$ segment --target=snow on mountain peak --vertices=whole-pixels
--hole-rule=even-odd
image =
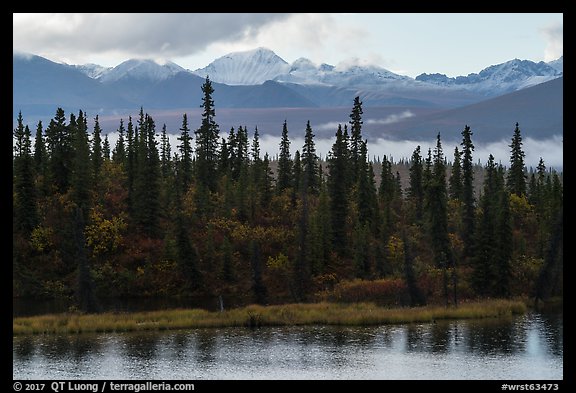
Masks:
[[[506,62],[490,66],[482,70],[478,73],[472,73],[466,76],[459,76],[454,78],[450,78],[443,74],[422,74],[416,77],[417,81],[429,83],[441,86],[455,86],[484,93],[490,95],[493,91],[508,92],[535,85],[561,76],[562,72],[550,65],[541,61],[537,63],[529,60],[514,59]]]
[[[103,82],[112,82],[126,77],[130,77],[136,79],[146,79],[154,81],[159,81],[164,80],[182,71],[186,71],[183,68],[172,62],[167,62],[166,64],[162,65],[153,60],[147,59],[130,59],[102,74],[99,79]]]
[[[563,56],[561,56],[561,57],[555,60],[548,62],[547,64],[558,71],[562,73],[563,73]]]
[[[196,69],[193,73],[203,78],[209,76],[212,81],[232,85],[257,85],[273,79],[278,75],[288,72],[290,65],[272,51],[266,48],[261,47],[252,50],[230,53],[215,60],[207,66],[201,69]]]
[[[93,79],[97,79],[101,77],[108,72],[114,68],[112,67],[106,67],[91,63],[81,65],[72,65],[77,69],[85,74],[89,77]]]

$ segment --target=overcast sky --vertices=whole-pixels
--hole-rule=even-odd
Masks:
[[[270,14],[263,13],[166,14],[13,14],[13,49],[43,56],[54,61],[75,64],[95,63],[106,66],[115,66],[129,58],[150,58],[160,61],[170,60],[186,68],[193,70],[204,67],[217,58],[231,52],[263,47],[271,49],[289,63],[303,56],[318,64],[375,64],[397,73],[414,77],[422,73],[442,73],[451,76],[466,75],[514,58],[536,61],[551,61],[563,55],[563,14],[530,13],[482,14]]]

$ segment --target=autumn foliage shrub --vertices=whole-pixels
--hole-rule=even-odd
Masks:
[[[409,303],[409,297],[405,281],[399,278],[387,278],[376,280],[365,280],[357,279],[349,281],[342,281],[335,285],[333,290],[324,294],[327,300],[337,302],[351,303],[364,302],[373,302],[380,305],[393,306],[405,305]]]

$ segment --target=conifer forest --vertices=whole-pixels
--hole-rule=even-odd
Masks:
[[[220,131],[212,83],[207,77],[200,91],[190,93],[202,96],[202,118],[192,119],[183,114],[180,129],[168,131],[143,109],[118,123],[118,138],[112,147],[96,116],[90,130],[86,112],[66,113],[59,107],[48,124],[26,124],[25,113],[20,113],[13,134],[13,297],[74,299],[81,311],[96,312],[102,299],[114,297],[150,297],[185,298],[197,296],[231,299],[237,304],[272,304],[325,301],[350,302],[371,301],[390,306],[411,306],[429,304],[457,306],[459,302],[488,298],[526,298],[542,300],[563,295],[563,175],[541,160],[537,168],[525,168],[521,124],[510,124],[510,162],[498,164],[493,157],[474,156],[474,130],[462,123],[461,144],[452,152],[443,150],[441,134],[434,131],[435,147],[426,151],[415,145],[411,158],[394,163],[390,155],[371,159],[368,154],[369,141],[362,136],[362,97],[350,103],[349,123],[337,125],[330,154],[321,160],[316,152],[314,129],[308,124],[277,124],[282,136],[276,156],[261,153],[258,130],[242,126]],[[290,136],[304,136],[304,146],[291,146]],[[178,134],[178,145],[171,145],[167,134]]]

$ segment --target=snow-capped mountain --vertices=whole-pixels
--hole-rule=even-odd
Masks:
[[[203,78],[207,76],[213,81],[230,85],[259,85],[268,80],[272,80],[278,75],[286,73],[289,69],[290,65],[271,50],[264,48],[258,48],[253,50],[231,53],[215,60],[205,67],[191,72]]]
[[[548,62],[547,64],[555,69],[560,72],[563,73],[563,56],[561,56],[561,57],[555,60]]]
[[[361,66],[357,65],[335,66],[324,64],[318,66],[308,59],[300,58],[289,64],[269,49],[263,48],[258,48],[253,50],[231,53],[217,59],[204,68],[191,72],[203,78],[207,76],[213,81],[230,85],[258,85],[270,80],[285,83],[290,83],[347,87],[361,87],[395,81],[414,81],[410,78],[398,75],[378,66]]]
[[[74,65],[70,66],[77,69],[85,74],[89,77],[93,79],[98,79],[111,70],[114,67],[106,67],[91,63],[81,65]]]
[[[557,78],[563,75],[562,71],[542,61],[538,63],[527,60],[515,59],[507,62],[487,67],[478,73],[472,73],[467,76],[460,76],[453,78],[448,77],[443,74],[422,74],[416,77],[417,81],[448,87],[458,87],[490,95],[500,94],[513,91],[531,86]],[[563,67],[560,59],[559,67]]]
[[[408,83],[413,81],[411,78],[393,73],[381,67],[372,65],[362,66],[358,65],[338,66],[329,65],[324,63],[318,66],[306,58],[299,58],[292,64],[288,73],[277,76],[273,79],[280,82],[304,84],[319,84],[331,86],[346,87],[354,87],[356,88],[369,86],[374,87],[390,82],[394,82],[403,81]]]
[[[150,59],[130,59],[109,70],[102,73],[95,78],[102,82],[107,83],[114,82],[124,78],[130,78],[151,81],[158,81],[165,80],[180,72],[186,71],[185,69],[172,62],[168,62],[162,65]]]
[[[94,111],[112,111],[121,108],[141,107],[170,109],[187,107],[194,98],[193,91],[198,91],[207,75],[214,84],[216,104],[222,108],[335,107],[348,105],[359,94],[366,106],[378,107],[407,106],[422,108],[454,108],[474,103],[561,77],[563,68],[563,58],[548,63],[514,59],[508,62],[488,67],[476,74],[451,78],[441,74],[422,74],[415,79],[393,73],[379,66],[365,65],[360,61],[336,65],[322,64],[318,65],[303,57],[289,64],[269,49],[259,48],[251,51],[232,53],[216,60],[202,70],[188,71],[174,63],[159,64],[152,60],[128,60],[112,68],[89,64],[79,66],[57,63],[35,55],[13,53],[13,85],[15,114],[19,109],[52,113],[54,104]]]

